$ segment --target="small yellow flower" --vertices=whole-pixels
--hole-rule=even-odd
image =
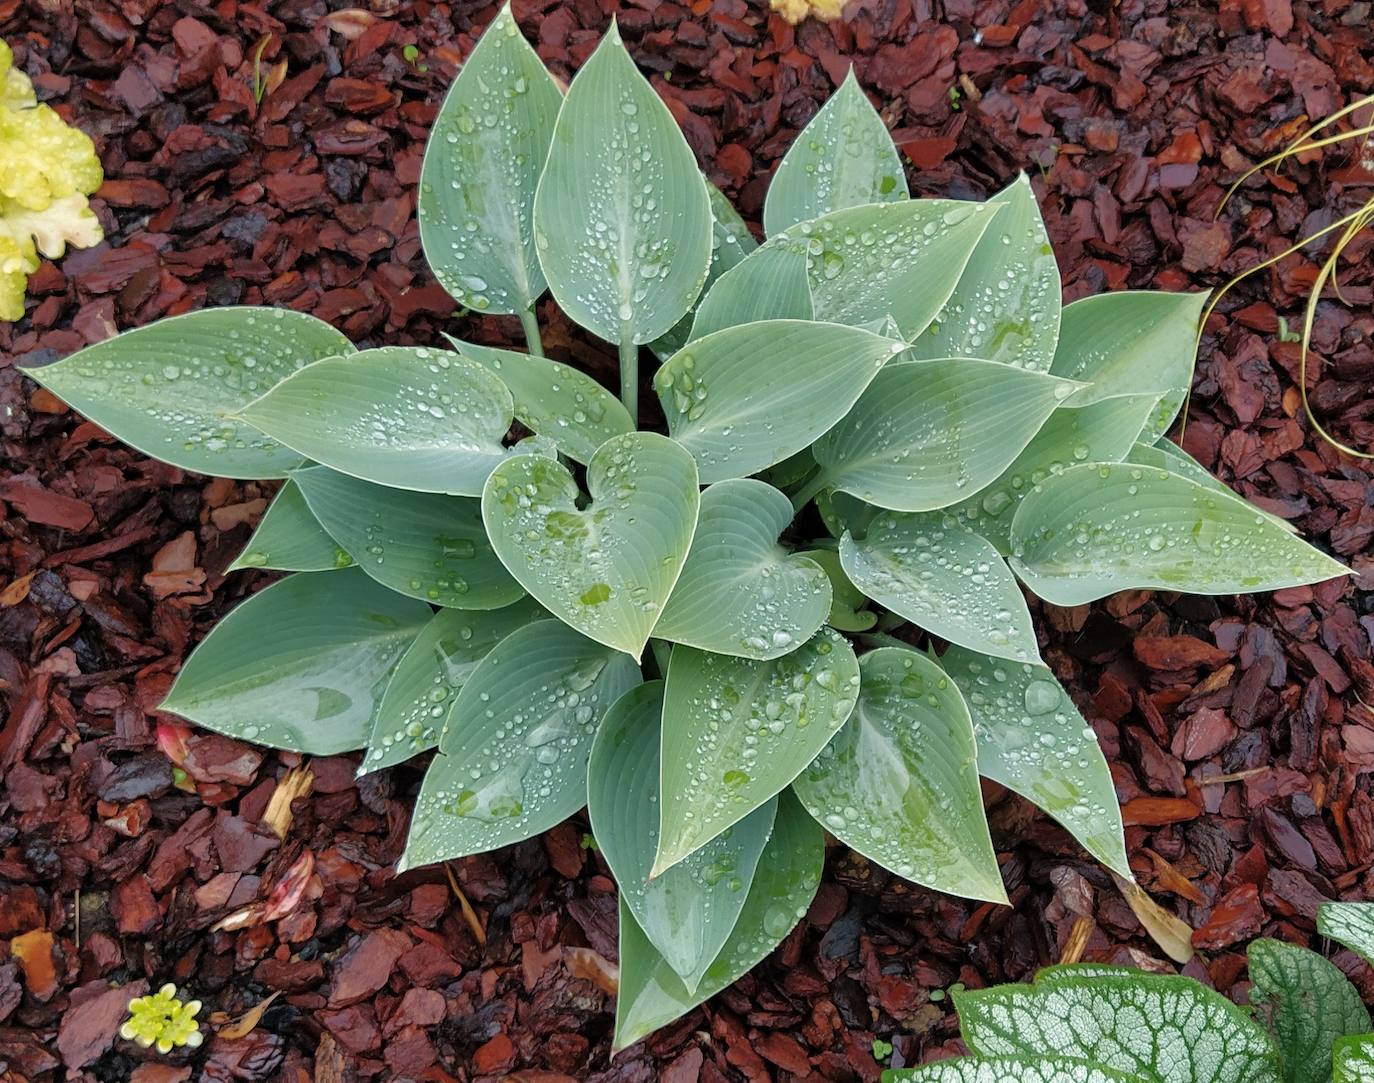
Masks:
[[[120,1036],[146,1048],[154,1045],[158,1052],[165,1054],[180,1046],[197,1047],[204,1041],[195,1017],[202,1005],[199,999],[183,1002],[176,998],[176,987],[168,982],[155,993],[131,1000],[129,1006],[130,1018],[120,1028]]]

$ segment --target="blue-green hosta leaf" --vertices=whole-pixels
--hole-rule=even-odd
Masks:
[[[958,1057],[911,1069],[888,1070],[882,1073],[882,1083],[1144,1083],[1141,1077],[1111,1070],[1072,1058],[1027,1055],[1003,1057]]]
[[[1149,443],[1166,431],[1191,382],[1196,352],[1197,325],[1208,294],[1147,291],[1119,291],[1076,300],[1063,310],[1059,339],[1051,371],[1056,375],[1089,384],[1076,393],[1068,404],[1080,407],[1112,397],[1143,394],[1172,401],[1174,409],[1152,415],[1138,439]]]
[[[187,470],[233,478],[282,477],[301,463],[302,455],[235,418],[238,411],[298,369],[325,358],[354,351],[346,336],[314,317],[286,309],[237,307],[200,310],[137,328],[84,349],[56,363],[23,371],[80,413],[137,450]]]
[[[506,636],[546,614],[532,599],[525,598],[505,608],[485,612],[443,608],[437,612],[406,651],[397,666],[377,712],[359,773],[368,773],[401,763],[437,745],[452,699],[481,660]]]
[[[965,499],[945,510],[973,531],[990,540],[1004,556],[1011,552],[1011,523],[1021,500],[1042,480],[1080,462],[1113,462],[1122,460],[1133,446],[1131,442],[1151,409],[1154,401],[1149,395],[1111,399],[1086,407],[1059,407],[1001,475],[979,493]]]
[[[1015,661],[1034,661],[1040,658],[1034,628],[1019,585],[992,543],[951,523],[939,513],[917,514],[884,512],[871,521],[862,541],[847,533],[840,539],[840,555],[846,574],[866,595],[907,620],[957,645]]]
[[[1329,1083],[1332,1077],[1332,1046],[1337,1038],[1371,1031],[1371,1017],[1354,986],[1335,965],[1311,950],[1272,939],[1263,938],[1252,941],[1247,950],[1251,995],[1258,1019],[1272,1032],[1277,1045],[1285,1083]]]
[[[725,945],[705,973],[695,992],[689,992],[678,976],[647,939],[621,897],[620,907],[620,984],[616,1010],[614,1050],[624,1049],[683,1015],[733,983],[768,955],[805,916],[815,896],[824,862],[824,838],[821,830],[790,793],[780,795],[772,835],[757,866],[743,909]]]
[[[697,527],[685,565],[653,633],[655,637],[717,653],[767,660],[788,652],[810,639],[826,620],[832,596],[829,578],[821,567],[807,557],[789,553],[777,540],[795,515],[786,495],[757,479],[734,479],[715,483],[702,493]]]
[[[758,251],[721,276],[706,294],[696,312],[690,338],[694,340],[723,329],[762,320],[777,319],[812,320],[814,315],[805,253],[798,249],[768,248]]]
[[[423,161],[418,202],[419,231],[426,258],[441,286],[465,305],[483,313],[526,313],[546,287],[534,245],[532,210],[536,187],[545,163],[562,99],[559,89],[521,33],[507,4],[500,10],[461,67],[435,119]]]
[[[1374,964],[1374,903],[1324,903],[1318,908],[1317,923],[1319,932],[1324,936],[1338,942]]]
[[[858,205],[903,200],[909,195],[901,158],[887,128],[861,88],[851,68],[843,83],[799,134],[777,168],[767,191],[763,213],[764,231],[771,237],[798,223],[814,219],[829,212]]]
[[[796,225],[769,240],[764,248],[782,248],[805,252],[817,320],[862,327],[891,317],[908,342],[927,328],[948,300],[980,238],[1001,208],[1000,204],[927,199],[848,207]]]
[[[977,739],[979,772],[1033,802],[1065,827],[1093,856],[1124,877],[1132,878],[1125,851],[1122,821],[1110,772],[1094,733],[1050,671],[1042,665],[1012,662],[952,646],[940,659],[941,665],[961,690],[972,714]]]
[[[890,358],[902,350],[901,344],[858,328],[796,320],[769,320],[727,328],[690,343],[661,366],[653,382],[666,416],[670,434],[696,458],[704,484],[753,474],[800,451],[841,419]]]
[[[1070,978],[1033,985],[1005,985],[983,990],[954,992],[964,1042],[980,1055],[1054,1055],[1072,1057],[1137,1076],[1148,1083],[1280,1083],[1276,1051],[1268,1035],[1248,1015],[1214,991],[1187,977],[1142,976],[1131,978]]]
[[[926,511],[945,507],[975,493],[994,481],[1026,446],[1073,386],[1051,376],[1003,364],[969,359],[946,359],[931,361],[903,361],[885,366],[842,420],[815,443],[813,451],[828,486],[848,492],[869,503],[898,511]]]
[[[783,790],[810,763],[851,714],[859,691],[859,664],[848,642],[827,627],[794,652],[768,661],[735,658],[678,646],[673,651],[667,674],[663,717],[660,828],[654,874],[675,865]]]
[[[513,417],[512,398],[502,381],[478,364],[448,351],[417,347],[385,347],[320,361],[298,372],[241,410],[241,416],[252,425],[317,462],[354,477],[402,489],[467,496],[479,495],[487,475],[509,452],[501,445]]]
[[[486,537],[479,500],[398,489],[363,481],[324,467],[315,467],[292,474],[314,516],[367,574],[394,591],[437,605],[472,610],[496,610],[514,603],[525,593],[497,557]]]
[[[659,794],[659,751],[664,682],[654,681],[630,690],[612,706],[594,740],[588,767],[588,810],[593,832],[619,886],[621,898],[646,936],[691,992],[695,992],[711,963],[719,955],[739,917],[761,855],[772,830],[777,804],[773,799],[682,862],[651,880],[649,876],[657,846]]]
[[[357,569],[326,573],[297,573],[245,600],[214,627],[185,663],[160,709],[175,713],[209,729],[255,743],[315,755],[328,755],[364,747],[393,668],[430,618],[430,607],[378,585]]]
[[[1237,495],[1225,483],[1213,475],[1189,454],[1166,437],[1162,437],[1154,444],[1135,443],[1123,460],[1136,465],[1165,470],[1184,477],[1229,496]],[[1256,510],[1266,515],[1288,532],[1297,533],[1296,527],[1284,520],[1257,507]]]
[[[1336,1043],[1333,1054],[1333,1083],[1374,1083],[1374,1035],[1362,1035],[1342,1038]]]
[[[953,293],[936,322],[912,343],[915,355],[922,358],[976,357],[1049,372],[1058,338],[1061,312],[1061,286],[1059,270],[1032,187],[1023,173],[992,200],[1004,204],[994,224],[981,238]]]
[[[286,571],[325,571],[351,566],[353,560],[328,533],[310,511],[304,497],[295,482],[288,479],[275,496],[243,551],[226,570],[231,571],[249,568],[261,568]]]
[[[489,850],[539,835],[576,812],[586,802],[586,765],[593,737],[609,706],[642,680],[638,666],[622,653],[592,641],[558,621],[544,620],[525,625],[506,637],[479,662],[460,689],[441,732],[438,755],[433,759],[417,798],[406,849],[397,868],[401,870]]]
[[[865,503],[851,494],[837,490],[822,488],[813,500],[827,530],[836,541],[847,531],[857,538],[862,538],[866,533],[868,526],[884,509]]]
[[[711,259],[703,291],[703,296],[717,279],[740,262],[759,246],[748,227],[725,195],[712,182],[706,181],[712,220],[712,244]],[[648,345],[661,362],[687,343],[691,335],[695,314],[694,310],[685,314],[674,327]]]
[[[832,594],[832,602],[826,623],[840,631],[860,632],[870,630],[877,623],[877,614],[866,608],[869,598],[854,585],[844,570],[838,552],[829,548],[802,551],[799,555],[806,556],[820,565],[830,579]]]
[[[453,346],[464,356],[478,363],[501,379],[512,395],[515,417],[530,430],[552,440],[563,454],[583,464],[589,462],[596,449],[609,438],[632,431],[635,427],[622,403],[590,376],[558,361],[502,349],[466,343],[446,335]]]
[[[1150,588],[1204,594],[1225,594],[1266,591],[1348,575],[1345,567],[1275,524],[1271,518],[1241,499],[1164,470],[1125,465],[1084,464],[1045,479],[1022,502],[1013,520],[1013,569],[1034,593],[1053,604],[1068,606],[1084,603],[1122,590]]]
[[[700,504],[696,466],[685,450],[668,438],[649,432],[634,432],[608,440],[593,456],[586,472],[591,504],[579,508],[580,491],[570,472],[556,461],[537,456],[514,457],[493,472],[483,497],[483,516],[493,548],[514,577],[554,615],[592,639],[639,658],[684,565],[694,533]]]
[[[700,295],[711,258],[712,217],[706,185],[691,150],[668,109],[635,66],[614,23],[573,80],[556,123],[553,144],[535,197],[534,218],[539,260],[558,305],[573,320],[607,341],[646,343],[672,329]]]
[[[866,653],[860,661],[861,691],[852,717],[792,785],[806,809],[843,842],[897,875],[947,893],[1001,903],[1007,902],[983,809],[971,716],[956,686],[934,662],[913,650],[885,647]]]

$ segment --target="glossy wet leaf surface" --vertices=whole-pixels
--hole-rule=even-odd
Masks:
[[[769,182],[763,213],[763,226],[770,237],[796,224],[848,206],[905,200],[909,194],[902,160],[885,125],[861,88],[852,68],[837,91],[833,93],[792,144]]]
[[[791,554],[777,540],[795,516],[789,500],[780,491],[757,479],[735,479],[715,483],[702,492],[698,522],[688,558],[653,633],[656,637],[718,653],[765,660],[786,653],[810,639],[825,621],[831,605],[830,581],[823,569],[807,557]]]
[[[298,573],[253,595],[220,621],[186,661],[161,708],[207,728],[257,744],[326,756],[364,747],[393,668],[430,618],[430,607],[379,586],[357,568],[325,573]]]
[[[528,310],[546,287],[535,249],[532,215],[535,191],[549,148],[562,98],[557,86],[520,32],[508,4],[499,11],[460,68],[433,124],[421,171],[418,204],[419,230],[427,261],[439,283],[465,306],[486,313],[517,313]]]
[[[377,712],[358,773],[368,773],[398,764],[436,746],[454,697],[480,661],[507,635],[547,614],[531,599],[525,598],[504,608],[485,612],[443,609],[435,613],[400,659]]]
[[[329,534],[310,511],[304,497],[295,482],[288,479],[273,499],[244,549],[226,571],[254,568],[288,571],[316,571],[333,570],[353,565],[353,559]]]
[[[1154,588],[1204,594],[1226,594],[1276,589],[1345,576],[1347,569],[1274,523],[1271,518],[1242,500],[1167,471],[1128,465],[1086,464],[1046,479],[1023,501],[1013,521],[1013,569],[1036,595],[1057,605],[1076,605],[1126,589]]]
[[[933,661],[913,650],[885,646],[862,655],[860,695],[851,718],[792,785],[807,810],[841,841],[899,876],[948,893],[997,902],[1007,901],[983,810],[971,719],[957,687]]]
[[[690,992],[645,936],[622,899],[620,905],[620,987],[616,1005],[614,1049],[625,1048],[682,1015],[730,985],[770,953],[805,916],[815,896],[824,863],[824,839],[822,831],[789,792],[779,797],[773,833],[761,856],[742,911],[724,947],[706,971],[695,992]]]
[[[366,574],[394,591],[437,605],[476,610],[488,610],[506,607],[524,595],[524,591],[499,560],[488,541],[482,520],[480,500],[416,492],[377,485],[320,466],[292,474],[313,514]]]
[[[692,540],[699,508],[698,473],[690,455],[673,441],[654,433],[636,432],[609,440],[594,455],[586,473],[591,504],[579,508],[579,490],[570,472],[556,461],[538,456],[515,457],[494,472],[483,496],[483,516],[493,548],[514,577],[553,614],[591,638],[638,659],[679,576]]]
[[[547,619],[528,624],[506,637],[481,660],[456,695],[416,803],[401,869],[410,868],[488,850],[536,836],[575,813],[586,801],[586,766],[594,733],[611,704],[641,681],[639,669],[626,655],[590,640],[560,622]]]
[[[843,569],[839,553],[832,549],[803,550],[802,554],[817,563],[826,573],[831,582],[832,602],[826,623],[837,630],[849,632],[860,632],[869,630],[876,624],[877,614],[866,607],[869,602],[868,597],[855,586]]]
[[[477,496],[488,474],[508,453],[501,444],[513,417],[512,397],[500,380],[478,364],[448,351],[417,347],[386,347],[319,362],[299,372],[241,411],[246,421],[316,462],[361,479],[406,490]]]
[[[324,322],[294,310],[246,307],[198,310],[135,329],[77,352],[56,363],[23,370],[63,401],[125,443],[160,460],[198,473],[248,479],[281,477],[300,464],[303,455],[232,416],[294,372],[317,360],[354,351],[347,338]]]
[[[884,367],[842,421],[817,441],[812,450],[829,485],[884,508],[902,511],[926,511],[945,507],[974,494],[995,480],[1024,449],[1072,387],[1042,373],[968,358],[931,361],[901,361]]]
[[[1061,823],[1092,855],[1122,876],[1129,876],[1121,816],[1110,771],[1095,734],[1049,669],[1042,665],[1013,662],[953,646],[940,659],[941,665],[960,689],[971,712],[977,741],[979,773],[1022,795]]]
[[[660,725],[664,682],[654,680],[629,691],[610,709],[594,741],[588,768],[588,811],[593,833],[619,885],[621,900],[660,956],[671,966],[689,992],[695,992],[708,968],[724,946],[743,908],[763,849],[772,832],[777,802],[771,800],[681,863],[650,880],[658,833]]]
[[[1167,471],[1189,479],[1227,496],[1235,496],[1234,491],[1218,478],[1213,475],[1194,458],[1167,438],[1161,437],[1154,445],[1135,443],[1124,457],[1124,461],[1133,464]],[[1274,523],[1290,533],[1297,533],[1297,527],[1255,505],[1255,510],[1270,518]]]
[[[571,319],[607,341],[646,343],[669,331],[697,300],[707,273],[712,251],[712,215],[705,183],[692,152],[666,105],[636,68],[613,25],[573,80],[555,126],[553,145],[535,197],[535,230],[539,259],[555,299]]]
[[[1033,623],[1016,579],[991,543],[949,522],[939,513],[916,514],[883,512],[869,524],[861,541],[846,533],[839,545],[844,571],[860,590],[889,610],[948,641],[992,655],[1019,661],[1038,661],[1039,655]]]
[[[670,434],[696,458],[703,483],[751,475],[800,451],[841,419],[889,359],[901,350],[901,344],[858,328],[793,320],[771,320],[725,329],[690,343],[661,366],[652,383],[664,410]]]
[[[1089,1064],[1073,1058],[1055,1057],[1040,1057],[1027,1055],[1003,1057],[958,1057],[925,1065],[917,1068],[885,1071],[882,1076],[882,1083],[1143,1083],[1140,1077]]]
[[[850,644],[830,629],[823,629],[812,640],[791,653],[769,661],[734,658],[679,646],[673,650],[666,681],[662,752],[662,802],[656,870],[664,870],[702,846],[783,790],[810,763],[850,715],[859,692],[859,667]]]
[[[721,329],[768,319],[811,320],[814,316],[805,254],[797,249],[768,248],[757,252],[720,277],[703,299],[696,312],[690,338],[696,340]]]

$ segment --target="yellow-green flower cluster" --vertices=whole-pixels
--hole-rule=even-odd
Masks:
[[[84,133],[65,124],[50,107],[38,104],[29,77],[14,68],[11,48],[0,40],[0,320],[17,320],[23,316],[23,297],[27,276],[39,267],[39,253],[52,259],[62,256],[68,243],[84,248],[100,242],[103,233],[85,198],[100,186],[103,176],[93,143]]]
[[[183,1002],[177,998],[175,985],[169,983],[162,986],[156,993],[132,999],[129,1004],[130,1018],[120,1027],[120,1036],[143,1047],[155,1046],[158,1052],[165,1054],[180,1046],[198,1047],[204,1041],[195,1016],[202,1006],[199,1000]]]

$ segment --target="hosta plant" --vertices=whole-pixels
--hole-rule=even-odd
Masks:
[[[965,1043],[976,1055],[883,1073],[883,1083],[1364,1083],[1374,1079],[1374,1039],[1370,1015],[1355,987],[1333,963],[1311,950],[1273,939],[1258,939],[1248,949],[1251,1005],[1242,1009],[1192,978],[1151,974],[1129,968],[1094,964],[1059,965],[1040,970],[1033,983],[954,993]],[[1374,960],[1374,904],[1338,903],[1319,907],[1318,926],[1323,934]]]
[[[1129,876],[1112,779],[1090,728],[1042,660],[1021,583],[1063,606],[1139,586],[1223,594],[1325,580],[1346,570],[1228,491],[1162,436],[1189,385],[1200,296],[1124,292],[1060,306],[1060,281],[1034,197],[1023,178],[986,203],[909,198],[900,157],[879,117],[851,76],[781,161],[764,205],[762,245],[701,173],[671,115],[611,30],[563,95],[504,10],[474,49],[438,114],[420,175],[420,236],[436,277],[472,313],[519,316],[529,352],[466,343],[361,348],[304,313],[253,308],[193,312],[128,332],[32,374],[45,386],[127,443],[190,471],[286,481],[236,565],[296,572],[248,599],[217,626],[186,662],[163,707],[207,728],[312,755],[362,749],[362,771],[378,771],[437,747],[418,795],[402,869],[528,840],[587,806],[594,836],[621,889],[621,981],[615,1045],[633,1042],[726,986],[771,950],[804,915],[820,878],[824,830],[898,875],[954,894],[1006,900],[978,788],[980,773],[1039,803],[1101,861]],[[620,395],[542,351],[534,308],[547,291],[565,314],[619,353]],[[640,409],[640,359],[652,353],[655,407]]]

